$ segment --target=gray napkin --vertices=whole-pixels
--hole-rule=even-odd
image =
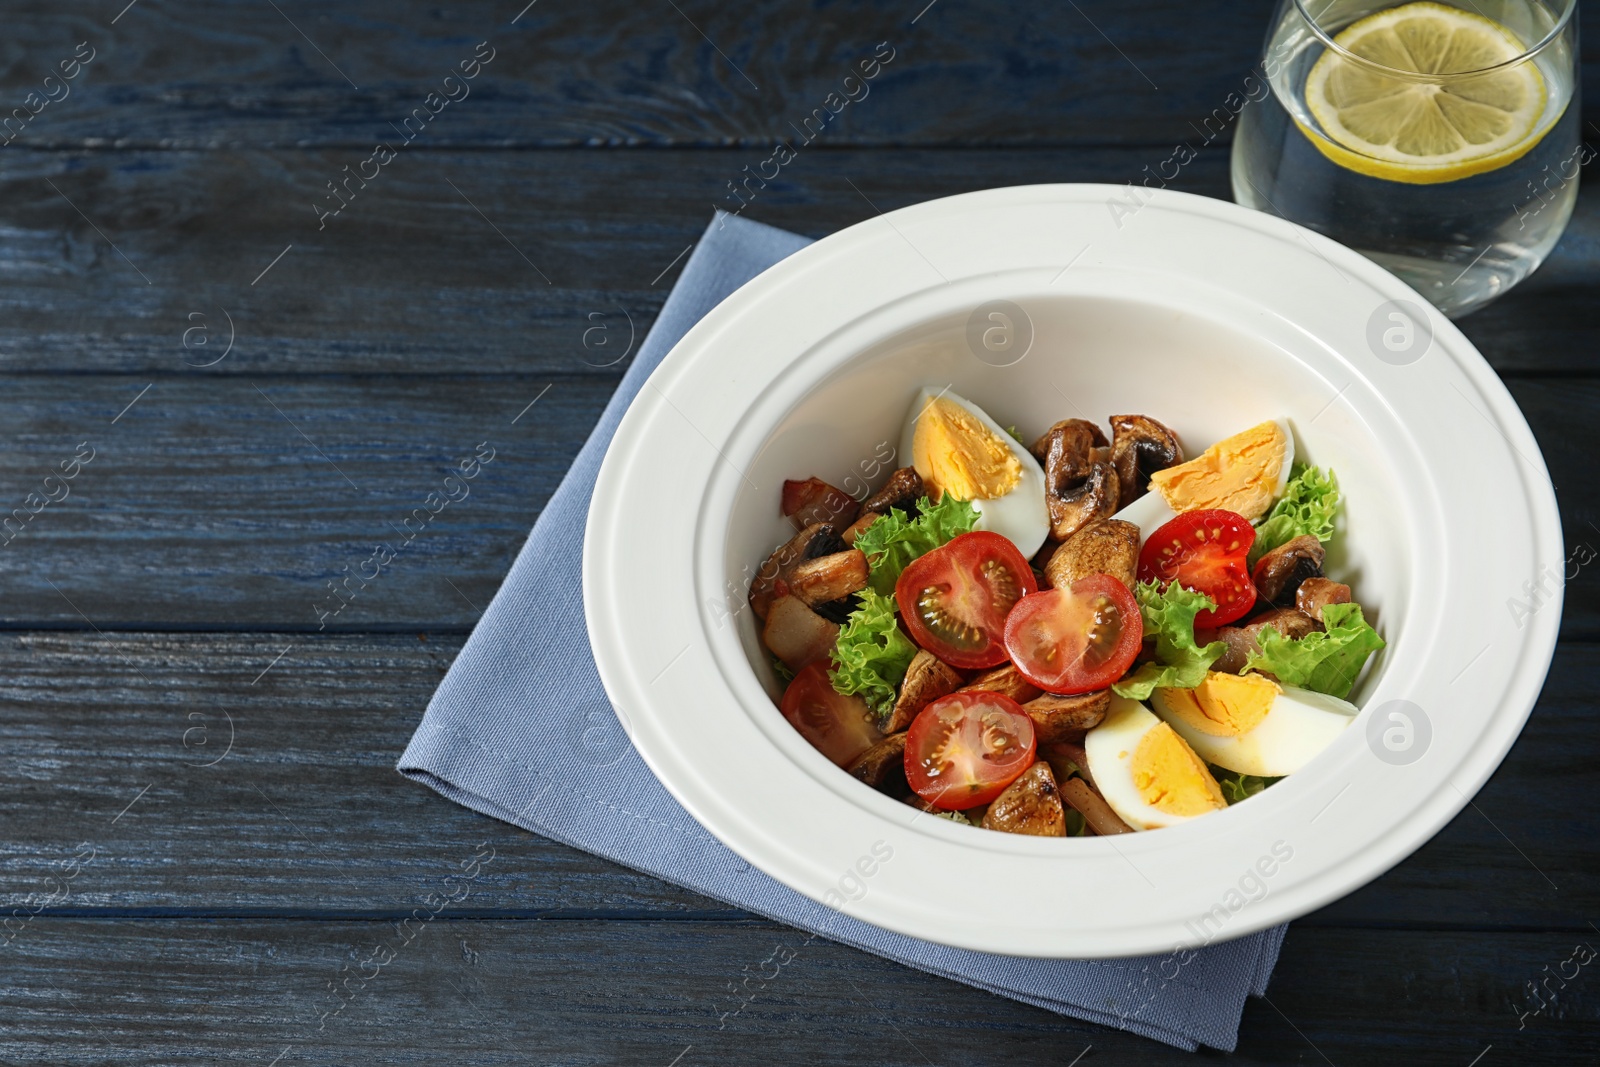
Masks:
[[[1234,1048],[1245,997],[1263,994],[1282,941],[1282,927],[1182,954],[1102,961],[1058,961],[1007,957],[941,946],[873,927],[804,898],[744,862],[700,827],[665,790],[635,753],[612,712],[591,658],[581,596],[581,545],[592,485],[619,420],[656,365],[695,322],[748,280],[808,243],[803,237],[720,213],[704,234],[653,327],[567,475],[544,509],[508,576],[435,694],[397,769],[467,807],[750,911],[954,980],[1060,1013],[1131,1031],[1183,1048]]]

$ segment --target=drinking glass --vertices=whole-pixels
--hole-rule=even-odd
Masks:
[[[1399,4],[1370,0],[1281,0],[1268,32],[1259,75],[1270,90],[1241,111],[1231,158],[1232,189],[1237,202],[1305,225],[1363,253],[1405,280],[1450,317],[1459,317],[1500,296],[1537,268],[1561,236],[1575,204],[1579,168],[1594,153],[1581,143],[1576,0],[1426,0]]]

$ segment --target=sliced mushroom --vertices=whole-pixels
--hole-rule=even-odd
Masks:
[[[829,654],[837,638],[840,627],[817,614],[796,596],[782,596],[772,602],[766,618],[762,638],[767,648],[792,671],[798,671],[810,663]]]
[[[1179,464],[1184,460],[1183,450],[1175,434],[1162,423],[1143,415],[1116,415],[1110,419],[1113,434],[1111,459],[1119,477],[1119,506],[1125,507],[1146,493],[1150,476],[1157,471]]]
[[[1321,624],[1309,615],[1296,609],[1275,609],[1258,616],[1244,626],[1224,626],[1214,632],[1214,636],[1208,635],[1208,640],[1223,640],[1228,647],[1222,656],[1212,664],[1211,670],[1233,674],[1238,673],[1245,668],[1248,655],[1252,652],[1260,653],[1259,636],[1264,629],[1271,627],[1287,638],[1294,640],[1321,629]]]
[[[815,523],[802,530],[778,549],[765,561],[752,580],[749,597],[751,605],[759,618],[766,619],[772,600],[787,593],[787,581],[796,567],[805,561],[839,551],[846,547],[836,534],[833,526],[825,523]]]
[[[904,756],[907,735],[904,731],[886,737],[872,746],[854,760],[847,769],[852,776],[874,788],[893,795],[899,795],[909,788],[905,775]]]
[[[1081,528],[1065,541],[1050,558],[1044,570],[1051,587],[1066,588],[1080,578],[1099,573],[1111,574],[1132,590],[1135,582],[1140,547],[1141,531],[1137,525],[1118,519],[1098,519]]]
[[[1037,836],[1066,837],[1064,808],[1048,761],[1040,760],[1034,764],[1000,794],[990,805],[982,820],[983,828],[1004,832]]]
[[[1110,443],[1097,425],[1084,419],[1067,419],[1055,423],[1033,443],[1030,450],[1042,465],[1047,463],[1051,450],[1062,436],[1071,438],[1068,443],[1073,451],[1085,457],[1092,458],[1094,450],[1108,448]]]
[[[920,711],[929,703],[954,691],[963,684],[962,676],[954,669],[925,650],[919,650],[911,661],[886,727],[887,732],[894,733],[906,730]]]
[[[1260,558],[1253,569],[1252,577],[1259,598],[1281,608],[1294,607],[1296,593],[1301,583],[1309,578],[1321,577],[1325,551],[1316,537],[1309,535],[1301,535],[1269,551]]]
[[[959,691],[986,691],[1000,693],[1011,698],[1021,704],[1039,697],[1042,691],[1024,678],[1013,664],[1008,663],[981,674],[969,683],[960,687]]]
[[[865,555],[857,550],[851,549],[804,561],[797,565],[786,579],[790,593],[812,607],[844,597],[866,587],[869,569]]]
[[[1023,703],[1023,708],[1033,720],[1037,744],[1051,744],[1065,742],[1077,743],[1081,741],[1085,731],[1099,725],[1109,708],[1110,690],[1101,691],[1065,696],[1053,694],[1045,694]]]
[[[1295,594],[1295,605],[1297,609],[1320,622],[1323,621],[1322,611],[1326,606],[1351,603],[1352,592],[1349,586],[1323,577],[1310,577],[1302,582]]]
[[[833,524],[836,528],[844,528],[854,520],[860,507],[849,494],[813,476],[802,481],[786,480],[782,487],[781,512],[801,529],[818,522]]]
[[[1134,832],[1110,807],[1099,793],[1081,779],[1072,778],[1060,783],[1058,790],[1062,799],[1082,815],[1090,831],[1096,835],[1105,836]]]
[[[923,481],[913,467],[903,467],[894,471],[882,488],[867,497],[860,505],[863,510],[886,514],[892,508],[899,508],[910,516],[917,511],[917,503],[926,491]]]
[[[841,598],[828,601],[814,605],[813,609],[817,614],[830,621],[843,627],[849,620],[850,616],[861,603],[861,597],[856,593],[850,593]]]
[[[860,513],[856,519],[843,533],[842,539],[848,546],[854,546],[857,538],[882,515],[878,512],[867,510]]]
[[[1116,511],[1119,503],[1119,481],[1102,433],[1094,424],[1080,419],[1070,419],[1057,423],[1035,442],[1032,450],[1045,466],[1046,495],[1051,525],[1050,535],[1064,542],[1075,532],[1095,519],[1108,517]]]

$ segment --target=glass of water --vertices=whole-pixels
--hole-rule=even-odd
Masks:
[[[1575,204],[1580,166],[1593,154],[1581,141],[1576,0],[1418,0],[1398,4],[1375,0],[1281,0],[1267,37],[1260,73],[1271,91],[1241,111],[1232,153],[1231,180],[1237,202],[1305,225],[1365,254],[1406,281],[1449,316],[1458,318],[1501,295],[1537,268],[1561,236]]]

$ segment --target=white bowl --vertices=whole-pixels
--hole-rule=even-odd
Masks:
[[[584,548],[585,605],[595,658],[609,695],[642,758],[689,812],[738,855],[800,893],[887,929],[954,946],[1024,956],[1089,958],[1162,952],[1241,935],[1302,915],[1368,882],[1421,845],[1467,803],[1512,745],[1539,691],[1556,641],[1560,591],[1531,615],[1510,608],[1527,581],[1562,571],[1562,544],[1554,496],[1535,441],[1507,392],[1467,339],[1403,283],[1353,252],[1287,222],[1212,199],[1092,184],[1012,188],[952,197],[874,218],[809,246],[750,282],[700,322],[663,361],[623,419],[597,482]],[[1144,412],[1174,427],[1191,452],[1263,419],[1288,416],[1302,457],[1337,472],[1348,504],[1329,570],[1348,582],[1389,643],[1352,695],[1363,715],[1307,768],[1244,803],[1176,827],[1113,838],[1037,839],[969,828],[926,815],[857,783],[812,749],[777,712],[775,682],[744,598],[749,577],[790,529],[777,510],[781,481],[815,475],[839,485],[899,433],[913,391],[924,384],[950,387],[1029,436],[1061,418]],[[996,298],[1021,306],[1034,329],[1031,349],[1014,365],[968,346],[968,317]],[[1409,302],[1414,323],[1392,318],[1389,301]]]

